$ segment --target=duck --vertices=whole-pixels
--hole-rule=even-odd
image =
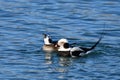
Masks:
[[[99,39],[92,47],[88,48],[89,47],[76,46],[70,47],[68,40],[63,38],[64,39],[60,39],[57,44],[58,48],[58,54],[59,56],[68,57],[81,57],[88,54],[92,52],[93,48],[94,50],[95,48],[100,42],[102,38],[101,36]]]
[[[58,51],[58,46],[57,45],[58,41],[59,41],[63,42],[61,41],[65,42],[64,41],[68,42],[68,40],[66,39],[62,39],[55,41],[53,41],[49,35],[45,34],[43,34],[44,42],[44,44],[42,48],[44,51],[50,52],[54,51]],[[72,46],[76,44],[77,43],[71,43],[70,46]]]
[[[49,52],[56,51],[57,50],[57,46],[55,46],[57,43],[57,41],[52,41],[52,40],[49,35],[45,34],[43,34],[44,42],[44,44],[42,48],[43,50]]]

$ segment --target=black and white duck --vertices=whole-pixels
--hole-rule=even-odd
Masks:
[[[101,36],[99,39],[92,47],[88,48],[79,46],[77,47],[70,47],[70,46],[67,39],[60,39],[57,44],[58,48],[58,53],[60,56],[69,57],[69,56],[74,57],[78,57],[83,56],[89,54],[94,48],[95,50],[95,48],[100,42],[102,38]]]
[[[52,41],[52,40],[49,35],[45,34],[43,34],[44,40],[44,44],[42,48],[44,51],[56,51],[57,49],[57,47],[55,46],[57,43],[57,41]]]

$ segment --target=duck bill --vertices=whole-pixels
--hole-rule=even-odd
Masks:
[[[55,46],[56,48],[60,47],[57,43]]]

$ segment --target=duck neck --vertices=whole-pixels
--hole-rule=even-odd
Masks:
[[[49,42],[49,38],[47,37],[45,38],[44,39],[44,44],[46,45],[50,45],[52,43]]]

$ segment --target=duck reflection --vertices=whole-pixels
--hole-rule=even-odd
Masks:
[[[52,53],[50,52],[46,52],[45,55],[46,64],[52,64],[53,63],[52,58]]]
[[[62,66],[70,66],[72,61],[71,58],[67,57],[60,57],[59,60],[59,65]]]
[[[59,63],[57,67],[56,68],[57,73],[58,72],[63,72],[61,73],[68,72],[69,71],[69,67],[70,67],[72,62],[71,58],[61,57],[59,57],[59,59],[58,63]]]
[[[51,64],[56,61],[58,61],[57,64],[58,62],[60,66],[67,66],[71,65],[71,61],[72,62],[71,58],[67,57],[61,57],[55,58],[53,57],[54,53],[46,52],[45,55],[45,59],[47,64]],[[57,60],[54,60],[55,59]]]
[[[56,53],[50,53],[46,52],[45,55],[45,64],[48,64],[54,73],[55,72],[62,72],[60,73],[68,72],[69,69],[68,69],[72,64],[72,58],[68,57],[61,57],[56,55]]]

